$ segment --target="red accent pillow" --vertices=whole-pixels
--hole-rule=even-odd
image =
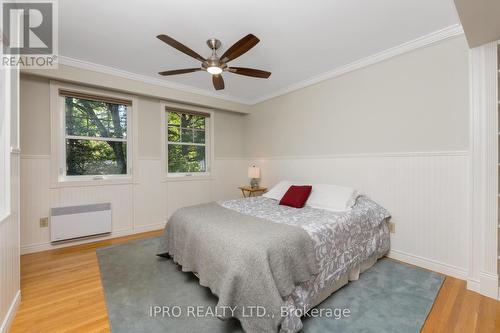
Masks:
[[[280,201],[278,205],[284,205],[296,208],[303,208],[312,190],[312,186],[309,185],[305,186],[299,186],[291,185]]]

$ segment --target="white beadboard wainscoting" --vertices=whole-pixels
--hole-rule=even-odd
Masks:
[[[462,279],[467,279],[468,248],[469,244],[468,231],[470,211],[469,155],[466,151],[451,152],[373,154],[260,158],[251,161],[262,168],[262,184],[271,185],[282,179],[338,184],[356,188],[389,210],[396,225],[396,232],[391,235],[391,257],[413,264]]]
[[[19,155],[16,153],[11,153],[11,205],[10,214],[2,220],[0,220],[0,245],[1,249],[0,254],[0,285],[3,289],[0,293],[0,333],[7,333],[21,299],[20,286],[20,272],[19,249],[19,166]]]
[[[372,154],[299,157],[247,158],[215,158],[213,179],[207,180],[162,181],[160,158],[139,158],[138,176],[134,184],[60,188],[49,188],[49,156],[23,156],[21,166],[21,200],[23,209],[21,215],[21,251],[27,253],[50,249],[48,228],[39,228],[39,218],[47,216],[50,207],[101,202],[111,202],[113,211],[113,237],[162,228],[170,215],[180,207],[216,200],[238,198],[241,194],[235,187],[248,183],[246,172],[248,166],[254,164],[262,168],[262,185],[270,186],[283,179],[330,183],[354,187],[365,193],[388,209],[396,226],[396,232],[391,234],[392,244],[391,257],[462,279],[467,279],[468,261],[470,208],[469,153],[464,151],[450,152]]]
[[[95,241],[97,238],[52,245],[49,240],[49,228],[40,228],[39,223],[40,218],[49,216],[49,209],[53,207],[109,202],[112,206],[112,235],[98,238],[102,239],[155,230],[162,229],[171,214],[178,208],[201,203],[224,199],[238,198],[241,194],[236,187],[247,183],[246,172],[249,161],[242,158],[215,158],[212,178],[205,180],[163,181],[160,157],[139,157],[138,162],[137,173],[134,183],[96,186],[62,187],[50,188],[50,157],[46,155],[22,155],[21,160],[21,254],[41,251],[59,247],[73,245],[85,242]]]

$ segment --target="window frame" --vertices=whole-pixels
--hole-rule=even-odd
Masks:
[[[68,84],[55,81],[50,81],[51,97],[51,167],[51,175],[52,187],[97,185],[118,184],[129,184],[134,182],[136,172],[135,168],[137,159],[136,157],[137,137],[137,125],[135,108],[137,104],[137,97],[120,93]],[[127,174],[105,175],[66,175],[66,138],[73,138],[97,141],[118,141],[117,138],[88,137],[69,135],[66,134],[66,123],[65,96],[60,96],[60,90],[68,90],[76,93],[92,95],[110,99],[117,99],[132,100],[131,105],[127,105],[127,138],[118,140],[127,143]]]
[[[161,153],[161,157],[163,181],[178,181],[201,180],[209,180],[213,179],[214,141],[214,111],[211,109],[188,105],[169,102],[161,102],[160,105],[161,131],[161,142],[162,146]],[[177,173],[168,172],[168,133],[167,114],[170,110],[171,112],[200,113],[208,114],[205,123],[205,145],[206,172],[175,172]],[[200,144],[191,144],[194,145],[202,145]]]

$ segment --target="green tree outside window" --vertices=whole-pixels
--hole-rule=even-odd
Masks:
[[[114,175],[127,174],[127,106],[119,104],[69,97],[65,97],[66,141],[66,174],[70,176],[91,175]]]
[[[167,127],[168,131],[167,138],[168,162],[167,169],[168,173],[186,173],[207,172],[206,155],[206,123],[207,117],[202,115],[182,113],[181,112],[167,111]]]

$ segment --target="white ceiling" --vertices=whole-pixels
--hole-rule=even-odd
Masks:
[[[273,76],[266,80],[224,73],[226,89],[221,92],[222,96],[239,99],[250,103],[293,85],[352,62],[458,23],[458,17],[452,0],[305,0],[301,1],[279,0],[145,0],[141,1],[105,0],[73,0],[59,2],[59,53],[63,56],[193,87],[214,93],[210,76],[206,71],[163,78],[156,73],[163,70],[197,67],[200,63],[159,41],[155,36],[161,33],[167,34],[204,56],[208,56],[210,51],[204,42],[212,36],[222,40],[222,52],[247,33],[254,33],[261,41],[254,48],[239,58],[231,62],[232,66],[249,67],[271,71]]]

